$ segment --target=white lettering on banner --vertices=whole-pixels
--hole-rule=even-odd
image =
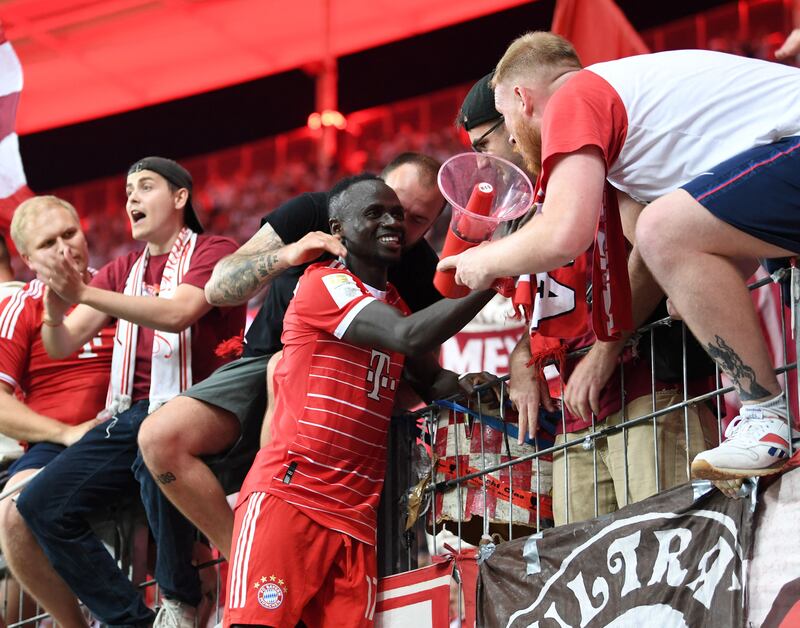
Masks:
[[[686,577],[687,570],[682,568],[678,560],[678,556],[685,551],[691,541],[692,535],[688,529],[681,528],[670,530],[653,532],[659,543],[659,547],[652,574],[648,586],[661,582],[665,573],[667,577],[666,583],[671,586],[679,586]],[[670,548],[675,537],[680,541],[677,551],[671,553]]]
[[[642,581],[647,581],[646,587],[661,585],[665,578],[668,586],[693,590],[693,598],[709,610],[720,584],[727,575],[736,587],[739,581],[736,571],[744,568],[744,557],[738,542],[736,521],[725,514],[711,510],[694,510],[685,513],[653,512],[614,521],[570,552],[539,590],[535,602],[510,614],[506,626],[510,628],[518,619],[527,620],[527,628],[538,628],[541,619],[553,619],[562,627],[585,626],[603,611],[612,595],[619,599],[642,588]],[[693,534],[689,529],[682,527],[652,531],[643,539],[641,530],[615,538],[625,527],[647,524],[652,521],[673,519],[680,516],[701,519],[703,527],[716,526],[720,533],[712,547],[707,544],[693,547]],[[607,543],[606,564],[609,577],[598,574],[597,561],[593,561],[591,597],[587,590],[583,569],[591,553],[600,549]],[[647,567],[638,554],[641,548],[652,546],[653,537],[659,546],[648,581],[645,573],[639,580],[640,567]],[[666,623],[657,625],[647,621],[644,625],[685,626],[683,613],[664,607]],[[553,593],[565,584],[571,592],[578,607],[565,603],[567,599]],[[544,614],[536,608],[548,599],[552,601]],[[683,583],[690,572],[695,579],[687,584]],[[730,566],[737,556],[737,563]]]
[[[523,327],[498,331],[476,332],[462,332],[449,339],[442,345],[441,362],[444,368],[459,373],[487,371],[496,375],[501,376],[508,373],[510,356],[520,336],[524,331]]]
[[[584,628],[595,616],[601,612],[608,602],[609,596],[609,588],[607,580],[601,577],[596,577],[592,586],[592,598],[602,597],[598,606],[594,606],[587,593],[582,571],[571,581],[567,583],[567,587],[573,591],[580,608],[580,628]]]
[[[475,338],[467,340],[463,343],[463,348],[459,348],[458,334],[447,340],[442,347],[442,367],[457,373],[480,372],[483,361],[483,338]]]
[[[504,339],[499,337],[493,338],[486,338],[484,344],[484,357],[483,362],[484,368],[482,369],[490,373],[507,372],[509,363],[509,351],[505,348]]]
[[[652,605],[640,606],[630,609],[606,625],[605,628],[629,628],[632,626],[640,627],[656,626],[659,628],[689,628],[683,613],[665,604],[654,604]]]
[[[693,597],[703,604],[709,610],[713,595],[723,577],[727,566],[734,557],[734,552],[725,538],[720,538],[715,546],[706,552],[700,561],[699,566],[700,576],[686,586],[695,591]],[[716,553],[716,558],[709,568],[708,562]]]
[[[625,567],[624,583],[621,591],[620,596],[623,597],[632,591],[640,588],[641,584],[637,576],[637,562],[636,549],[639,545],[641,536],[641,530],[630,535],[615,540],[609,547],[607,554],[607,566],[611,574],[615,574],[619,573],[623,566]],[[618,553],[622,558],[615,558]],[[611,557],[615,557],[613,561]]]

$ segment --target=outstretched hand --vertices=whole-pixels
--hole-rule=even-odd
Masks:
[[[600,411],[600,400],[601,392],[608,382],[617,365],[619,352],[615,348],[615,343],[604,343],[598,342],[590,350],[577,364],[569,377],[564,393],[564,404],[574,416],[579,416],[586,421],[590,421],[593,412],[596,416]]]
[[[484,242],[457,255],[450,256],[443,259],[437,264],[437,270],[441,272],[455,269],[455,280],[457,284],[468,287],[473,290],[483,290],[489,288],[495,278],[487,270],[485,247],[490,243]]]
[[[70,304],[80,303],[86,286],[82,271],[68,249],[47,259],[31,263],[39,279],[45,283],[49,289],[53,291],[64,301]]]
[[[538,377],[534,371],[526,368],[517,375],[512,368],[509,384],[509,397],[518,413],[518,443],[522,444],[527,437],[534,438],[538,427],[539,407],[543,405],[547,411],[556,412],[556,406],[550,395],[546,380]]]
[[[318,231],[314,231],[307,234],[297,241],[286,246],[284,250],[285,252],[285,261],[291,266],[295,266],[307,263],[316,259],[322,254],[326,252],[336,257],[344,257],[347,252],[345,247],[338,236],[333,235]]]

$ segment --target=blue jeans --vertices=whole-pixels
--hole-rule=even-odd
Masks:
[[[165,498],[144,465],[137,446],[138,431],[147,414],[148,401],[140,401],[124,412],[92,429],[78,442],[57,456],[19,495],[17,507],[54,568],[97,619],[110,626],[136,626],[152,623],[154,613],[146,606],[139,590],[118,567],[115,561],[91,529],[87,517],[99,508],[117,503],[122,499],[140,493],[157,547],[155,577],[164,594],[193,606],[199,604],[201,597],[199,575],[191,562],[195,529]]]

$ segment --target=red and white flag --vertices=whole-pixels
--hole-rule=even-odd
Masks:
[[[33,195],[27,184],[20,154],[18,137],[15,131],[17,107],[23,84],[22,67],[17,56],[0,25],[0,235],[7,236],[13,211],[20,202]],[[14,246],[7,237],[9,247]]]
[[[407,628],[411,625],[415,628],[449,628],[449,606],[451,579],[454,563],[447,561],[419,569],[383,578],[379,582],[374,616],[376,628]]]

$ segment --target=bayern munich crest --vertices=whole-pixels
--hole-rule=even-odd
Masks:
[[[273,610],[279,608],[283,602],[287,589],[283,579],[279,579],[274,574],[270,578],[262,577],[260,582],[256,582],[254,587],[258,587],[257,598],[259,604],[263,607],[269,610]]]

